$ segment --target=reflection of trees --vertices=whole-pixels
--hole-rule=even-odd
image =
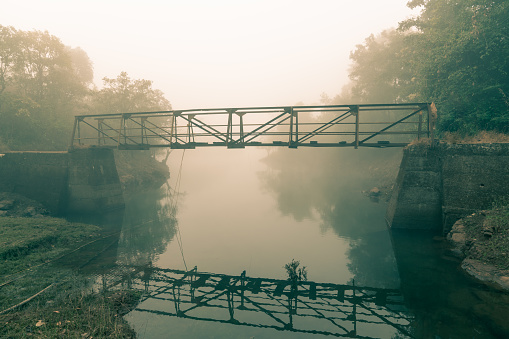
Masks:
[[[292,216],[298,221],[315,216],[320,218],[323,230],[332,229],[338,236],[350,239],[351,247],[348,254],[351,261],[348,268],[355,275],[355,281],[365,285],[381,284],[385,287],[397,283],[398,278],[390,241],[384,221],[385,208],[384,204],[373,204],[360,191],[376,186],[386,185],[394,179],[397,173],[398,159],[401,150],[387,149],[302,149],[296,150],[279,149],[270,153],[264,160],[270,170],[260,174],[265,188],[275,194],[279,208],[283,214]]]
[[[162,253],[165,249],[168,242],[172,239],[175,234],[175,225],[176,221],[172,212],[170,187],[167,184],[156,190],[150,191],[131,197],[126,203],[123,227],[119,242],[119,249],[118,260],[121,264],[130,265],[134,265],[145,264],[154,260],[156,256]]]

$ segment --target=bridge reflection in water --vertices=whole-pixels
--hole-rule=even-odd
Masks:
[[[125,268],[120,279],[110,281],[103,275],[103,288],[108,289],[120,286],[144,292],[136,311],[195,320],[313,334],[329,335],[340,337],[372,338],[362,333],[378,333],[376,328],[391,326],[402,335],[412,337],[408,328],[413,319],[406,310],[400,290],[392,289],[373,288],[306,281],[294,282],[287,280],[247,277],[245,271],[238,276],[200,272],[195,268],[189,271],[157,268],[147,266]],[[150,308],[143,307],[143,302],[151,299]],[[254,312],[265,315],[264,317],[252,317]]]

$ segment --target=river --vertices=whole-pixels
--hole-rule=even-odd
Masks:
[[[313,149],[259,148],[235,149],[203,148],[194,150],[174,150],[168,160],[172,177],[162,188],[132,196],[127,200],[114,261],[122,266],[149,267],[158,273],[142,301],[126,318],[140,338],[317,338],[329,336],[356,336],[366,338],[495,338],[505,330],[487,321],[499,310],[492,305],[501,296],[477,285],[462,275],[456,261],[443,258],[443,241],[432,234],[417,234],[389,231],[385,223],[386,197],[370,198],[363,192],[394,178],[394,164],[402,150],[380,149]],[[289,285],[280,296],[274,290],[290,276],[284,266],[293,261],[307,272],[307,280],[316,283],[317,295],[313,299],[310,285],[303,284],[295,307]],[[266,289],[257,291],[246,289],[243,301],[238,289],[221,289],[219,279],[226,276],[240,277],[244,270],[246,279],[261,278]],[[207,272],[206,280],[216,288],[187,284],[183,271]],[[344,300],[333,293],[347,285]],[[383,302],[375,302],[375,294],[384,298]]]

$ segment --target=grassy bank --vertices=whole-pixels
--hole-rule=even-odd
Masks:
[[[35,337],[40,338],[126,338],[135,337],[135,333],[129,327],[122,317],[136,302],[139,298],[136,292],[126,291],[119,291],[100,293],[93,289],[94,279],[79,274],[75,268],[69,265],[69,258],[75,265],[84,256],[76,249],[85,249],[90,246],[99,246],[102,240],[110,238],[107,234],[102,233],[100,227],[78,223],[72,223],[56,218],[22,218],[0,217],[0,338],[11,338]]]
[[[465,232],[467,237],[468,248],[466,252],[467,258],[478,260],[484,263],[492,265],[502,270],[509,270],[509,204],[505,203],[498,203],[493,209],[476,214],[464,219]]]

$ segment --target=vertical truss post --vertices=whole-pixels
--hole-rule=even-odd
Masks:
[[[170,147],[173,142],[174,139],[176,143],[178,140],[178,136],[177,121],[177,117],[180,116],[181,112],[177,111],[174,111],[172,116],[172,120],[170,140]]]
[[[289,114],[290,114],[290,121],[289,142],[289,148],[297,148],[298,146],[298,119],[297,112],[293,110],[293,107],[285,107],[285,112]]]
[[[422,131],[422,123],[423,117],[422,112],[423,111],[419,112],[419,119],[418,126],[417,139],[420,140],[420,138]]]
[[[246,271],[244,270],[241,275],[240,278],[241,284],[240,289],[241,287],[241,304],[238,308],[243,310],[247,308],[245,307],[244,303],[245,299],[244,295],[245,289]]]
[[[77,128],[78,140],[78,145],[81,145],[82,144],[81,139],[80,124],[80,123],[82,120],[81,118],[78,122]]]
[[[357,106],[350,106],[351,114],[355,116],[355,140],[354,145],[355,149],[357,149],[359,145],[359,106],[355,105]]]
[[[121,143],[122,129],[124,122],[124,114],[122,114],[119,121],[120,121],[118,132],[117,148],[119,147]]]
[[[244,135],[243,120],[243,116],[247,113],[237,113],[239,112],[235,113],[239,116],[240,120],[240,133],[239,140],[240,144],[244,144]]]
[[[434,103],[433,102],[429,104],[427,104],[428,118],[428,136],[430,139],[432,143],[432,145],[434,145],[435,129],[438,116],[436,107]]]
[[[76,116],[74,122],[74,124],[71,139],[70,148],[73,149],[74,145],[74,141],[77,128],[77,127],[79,123],[80,117]]]
[[[173,295],[174,303],[175,310],[177,317],[181,317],[183,315],[181,311],[180,310],[180,284],[177,285],[177,294],[175,291],[175,285],[174,283],[172,290]]]
[[[101,145],[101,141],[104,140],[103,133],[103,120],[105,119],[97,119],[98,127],[98,143],[99,147]]]
[[[294,313],[292,311],[292,298],[289,294],[288,297],[288,305],[289,321],[288,323],[284,325],[285,329],[289,330],[293,329],[293,315]]]
[[[127,144],[127,124],[126,120],[129,119],[130,119],[130,114],[122,114],[123,125],[124,133],[124,144]]]
[[[192,123],[192,119],[196,118],[195,117],[195,114],[189,114],[188,117],[189,117],[189,121],[187,126],[188,128],[188,143],[194,142],[195,141],[194,137],[194,133]]]
[[[357,304],[357,300],[355,288],[355,280],[353,280],[352,283],[353,296],[352,298],[353,308],[353,312],[351,316],[353,323],[354,330],[349,334],[356,335],[357,333],[357,320],[356,315],[357,309],[356,311]]]
[[[229,147],[233,141],[233,113],[237,110],[233,109],[229,109],[227,110],[228,116],[227,128],[226,139],[226,146]]]
[[[233,301],[234,295],[232,291],[233,287],[234,286],[228,286],[227,289],[227,297],[228,307],[230,318],[229,322],[233,322],[235,321],[234,314],[234,299]]]
[[[148,143],[148,138],[147,134],[145,130],[145,123],[147,119],[146,117],[141,117],[140,121],[141,123],[141,144],[144,144],[146,140],[147,145]]]

